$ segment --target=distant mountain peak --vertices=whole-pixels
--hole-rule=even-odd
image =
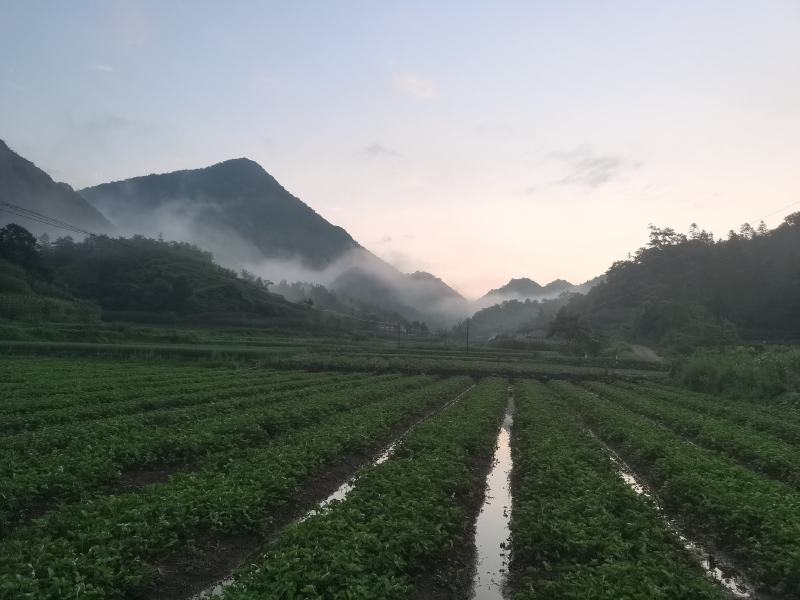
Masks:
[[[489,291],[485,296],[499,296],[514,295],[518,296],[533,295],[538,295],[542,293],[544,288],[537,282],[529,278],[523,277],[510,279],[508,283],[498,288]]]
[[[295,259],[314,269],[324,268],[350,251],[360,247],[345,230],[330,223],[299,199],[290,193],[258,163],[248,158],[234,158],[202,168],[149,175],[100,185],[80,190],[84,197],[109,215],[126,231],[154,236],[162,232],[166,237],[190,242],[211,250],[225,264],[240,264],[274,258]]]

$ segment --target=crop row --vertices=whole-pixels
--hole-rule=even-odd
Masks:
[[[468,383],[464,378],[453,378],[332,416],[322,423],[287,435],[274,445],[248,453],[225,465],[173,477],[167,483],[151,486],[137,493],[100,498],[90,503],[65,507],[36,520],[33,525],[18,529],[0,543],[0,598],[34,598],[42,600],[76,597],[88,600],[128,597],[153,586],[157,571],[148,561],[168,551],[189,550],[205,532],[217,533],[256,532],[269,523],[269,516],[292,500],[303,484],[328,468],[343,454],[367,451],[386,439],[394,429],[425,410],[464,389]]]
[[[17,451],[29,456],[65,451],[74,448],[97,444],[122,432],[137,430],[144,434],[157,427],[177,427],[197,420],[223,416],[229,413],[251,407],[274,395],[290,397],[313,390],[331,390],[344,389],[370,378],[362,376],[329,377],[288,388],[279,387],[262,393],[236,395],[230,398],[210,399],[193,404],[173,406],[164,406],[158,410],[109,417],[92,421],[89,427],[81,422],[59,424],[0,437],[0,448],[6,452]],[[168,402],[168,398],[161,401]]]
[[[120,378],[150,378],[154,380],[163,380],[176,375],[175,366],[156,363],[115,361],[40,357],[4,356],[0,368],[3,378],[0,384],[0,392],[24,392],[28,390],[46,392],[58,392],[65,379],[78,384],[87,391],[104,389],[115,384]],[[231,369],[210,368],[206,366],[182,365],[179,372],[197,375]]]
[[[250,381],[279,373],[278,371],[258,370],[207,369],[202,373],[177,371],[170,377],[156,378],[145,375],[133,376],[117,375],[113,381],[101,386],[88,386],[80,379],[85,376],[77,371],[58,380],[58,385],[50,389],[38,389],[34,386],[3,395],[3,400],[0,404],[0,414],[17,415],[70,408],[74,405],[88,406],[157,395],[165,390],[185,389],[186,391],[202,386],[229,381]],[[301,377],[309,374],[296,371],[290,372],[284,371],[285,377]],[[45,372],[38,377],[50,377]]]
[[[777,409],[766,405],[720,397],[663,385],[652,384],[644,386],[625,384],[630,389],[635,389],[652,397],[669,401],[704,414],[722,417],[743,425],[772,434],[794,444],[800,444],[800,417],[794,416],[786,409]]]
[[[613,371],[617,375],[626,376],[662,378],[664,373],[656,370],[618,369],[549,363],[545,360],[509,362],[501,360],[480,360],[474,361],[467,358],[434,358],[398,355],[385,357],[365,356],[353,356],[345,354],[326,354],[305,353],[289,356],[277,356],[265,360],[264,365],[276,368],[302,368],[325,370],[361,370],[365,371],[450,374],[460,374],[467,373],[477,376],[531,377],[550,376],[588,378],[602,377]]]
[[[653,419],[675,433],[689,438],[701,446],[727,454],[742,464],[758,472],[779,480],[793,487],[800,487],[800,449],[778,438],[735,423],[727,419],[701,414],[691,409],[678,406],[671,402],[648,397],[647,390],[633,390],[601,383],[588,383],[586,387],[606,398],[610,399],[638,413]]]
[[[791,597],[800,597],[800,495],[782,484],[759,475],[719,453],[701,448],[666,430],[651,420],[572,384],[560,382],[552,384],[554,389],[564,396],[598,435],[618,451],[623,458],[644,476],[659,498],[666,513],[680,520],[696,537],[709,540],[744,566],[749,578],[774,592]]]
[[[483,380],[461,401],[417,427],[407,435],[390,461],[362,472],[348,497],[319,514],[286,529],[274,547],[255,563],[256,568],[242,574],[223,597],[232,600],[253,600],[263,598],[342,598],[363,599],[370,598],[393,599],[408,598],[416,579],[424,573],[428,582],[438,566],[447,562],[455,547],[469,543],[470,520],[459,500],[468,497],[481,499],[482,469],[470,468],[488,463],[507,398],[504,380]],[[444,589],[452,597],[457,591]]]
[[[241,407],[224,415],[210,413],[205,419],[194,418],[177,427],[116,428],[104,437],[96,434],[91,443],[74,444],[57,452],[34,455],[18,452],[5,453],[0,460],[0,532],[4,522],[13,523],[44,501],[49,505],[56,501],[73,500],[100,492],[127,470],[191,461],[193,467],[210,461],[209,453],[217,463],[228,460],[230,452],[239,453],[245,448],[264,446],[288,431],[315,423],[332,414],[428,383],[430,378],[419,377],[397,378],[378,377],[368,380],[281,393],[265,394],[256,397],[249,408]],[[85,431],[91,433],[91,425]]]
[[[667,528],[652,505],[637,495],[620,480],[607,454],[598,442],[579,427],[573,414],[543,383],[523,382],[515,387],[515,413],[513,431],[513,455],[514,461],[511,571],[517,599],[577,599],[588,598],[614,600],[621,598],[701,599],[724,598],[722,592],[703,576],[700,568],[691,563],[675,537]]]
[[[9,433],[32,430],[56,424],[65,424],[73,422],[86,423],[90,421],[118,417],[124,415],[202,404],[208,402],[249,395],[256,395],[276,388],[289,389],[300,387],[324,378],[318,375],[309,374],[299,375],[295,371],[284,374],[267,372],[260,377],[253,377],[241,379],[233,376],[225,380],[208,382],[192,385],[177,385],[159,389],[134,398],[85,405],[77,402],[68,407],[18,415],[12,415],[4,417],[0,432]]]

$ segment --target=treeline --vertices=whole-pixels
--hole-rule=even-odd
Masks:
[[[585,296],[573,296],[562,312],[590,327],[611,335],[663,345],[689,348],[698,344],[730,343],[738,339],[763,340],[800,340],[800,212],[789,215],[776,229],[768,230],[762,223],[757,229],[745,223],[738,232],[731,231],[726,239],[715,239],[714,235],[693,225],[687,235],[671,229],[651,226],[649,243],[625,260],[614,263],[608,271],[606,281],[596,286]]]
[[[329,311],[348,316],[354,319],[373,323],[377,327],[390,327],[410,334],[426,336],[431,333],[427,324],[420,320],[410,320],[390,308],[382,308],[379,304],[368,303],[346,295],[335,292],[321,284],[306,282],[289,282],[283,280],[276,284],[270,284],[270,291],[280,295],[290,302],[303,303],[323,311]]]
[[[0,295],[5,300],[0,306],[12,306],[16,309],[0,315],[10,319],[41,318],[45,320],[71,320],[69,315],[25,314],[24,305],[34,298],[39,302],[59,301],[84,306],[89,303],[109,316],[125,320],[155,321],[182,318],[256,317],[307,320],[313,312],[309,307],[292,304],[269,292],[265,285],[238,277],[235,273],[214,263],[211,255],[190,244],[157,240],[138,236],[116,239],[105,236],[91,236],[79,242],[67,237],[51,242],[47,239],[38,240],[22,226],[10,224],[0,230]]]

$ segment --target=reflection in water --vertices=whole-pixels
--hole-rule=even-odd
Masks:
[[[474,383],[454,398],[422,417],[385,448],[372,462],[370,466],[377,466],[391,458],[401,440],[420,423],[443,411],[466,396],[466,395],[475,387]],[[332,493],[315,507],[295,521],[300,523],[316,515],[323,513],[330,504],[336,501],[343,501],[356,485],[356,475],[344,482]],[[227,588],[235,583],[234,577],[230,576],[216,582],[200,592],[192,596],[190,600],[203,600],[222,596]]]
[[[510,395],[508,406],[497,441],[492,468],[487,477],[484,502],[476,521],[476,564],[471,597],[475,600],[503,600],[510,547],[510,534],[509,525],[512,501],[510,482],[512,463],[510,440],[510,431],[513,419],[514,398]]]
[[[720,556],[716,556],[701,545],[685,536],[675,522],[666,517],[657,501],[642,483],[636,477],[624,461],[612,449],[607,449],[609,453],[609,458],[614,465],[620,478],[633,490],[638,494],[647,498],[653,503],[667,526],[680,540],[683,546],[697,563],[702,567],[708,577],[719,584],[734,598],[752,599],[757,597],[752,587],[737,576],[727,560]]]

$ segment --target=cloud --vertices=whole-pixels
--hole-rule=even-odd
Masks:
[[[569,152],[554,155],[565,164],[567,173],[558,183],[568,185],[579,185],[592,188],[596,188],[635,170],[642,166],[642,162],[628,159],[620,156],[599,154],[585,147],[580,147]]]
[[[384,235],[379,241],[379,243],[383,244],[387,243],[391,243],[393,240],[392,236],[388,235]]]
[[[146,123],[118,115],[112,114],[99,114],[84,120],[79,121],[69,117],[68,125],[78,139],[83,140],[89,140],[93,143],[98,144],[117,142],[121,139],[128,139],[134,137],[140,137],[151,133],[152,127]]]
[[[393,79],[394,88],[406,94],[422,99],[430,99],[436,97],[438,94],[436,86],[432,81],[423,78],[411,73],[406,73],[402,74],[396,74]]]
[[[7,81],[6,84],[8,87],[17,91],[23,92],[27,91],[27,87],[14,81]]]
[[[373,143],[363,148],[359,153],[361,156],[369,158],[390,158],[403,156],[400,153],[394,150],[377,143]]]
[[[109,65],[105,64],[92,64],[87,67],[90,71],[101,73],[111,73],[115,72],[115,68]]]

